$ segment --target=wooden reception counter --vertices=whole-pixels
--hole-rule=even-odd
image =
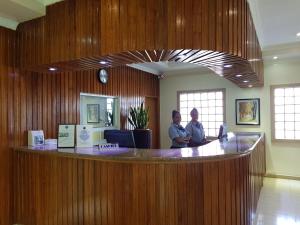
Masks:
[[[96,148],[59,150],[52,146],[44,146],[36,148],[22,147],[16,148],[14,152],[14,181],[13,222],[18,224],[31,225],[57,224],[66,225],[80,224],[89,225],[189,225],[250,225],[252,216],[254,215],[265,171],[265,158],[264,135],[260,133],[230,133],[227,140],[221,141],[217,140],[197,148],[147,150],[120,148],[116,150],[109,150],[101,151]]]

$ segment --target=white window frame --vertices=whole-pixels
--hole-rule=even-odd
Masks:
[[[275,89],[282,88],[292,88],[299,87],[300,89],[300,83],[297,83],[293,84],[270,85],[270,92],[271,116],[271,140],[275,142],[285,142],[300,143],[300,139],[286,139],[288,138],[281,139],[275,138],[275,101],[275,95],[274,93]],[[297,105],[299,104],[295,104],[293,105]],[[293,122],[295,123],[295,119]]]
[[[218,89],[209,89],[191,90],[185,90],[177,91],[177,109],[180,113],[180,95],[182,94],[199,93],[216,92],[222,92],[223,94],[223,123],[226,123],[226,89],[224,88],[220,88]],[[205,132],[206,137],[214,139],[218,136],[208,136],[208,134],[209,133]],[[205,130],[209,129],[205,127],[204,127]],[[203,121],[198,121],[201,122]],[[189,112],[188,113],[189,115]]]

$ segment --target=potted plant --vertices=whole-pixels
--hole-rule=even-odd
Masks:
[[[152,134],[150,129],[148,129],[149,121],[149,108],[145,108],[143,103],[138,107],[132,107],[131,105],[128,120],[130,124],[134,127],[133,133],[135,141],[136,147],[139,148],[151,148],[151,144]]]

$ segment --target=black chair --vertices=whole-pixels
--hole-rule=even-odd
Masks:
[[[134,148],[136,147],[134,139],[133,132],[128,130],[105,130],[104,133],[104,137],[108,143],[118,143],[119,147],[125,147]]]

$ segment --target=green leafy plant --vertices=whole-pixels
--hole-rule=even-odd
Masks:
[[[140,103],[142,104],[138,107],[130,107],[130,111],[128,119],[129,123],[135,128],[133,129],[146,129],[148,128],[149,120],[149,108],[145,108],[144,105],[144,103]]]
[[[106,113],[106,119],[107,123],[106,121],[107,125],[108,126],[113,126],[114,124],[113,117],[113,113],[112,113],[108,111]]]

